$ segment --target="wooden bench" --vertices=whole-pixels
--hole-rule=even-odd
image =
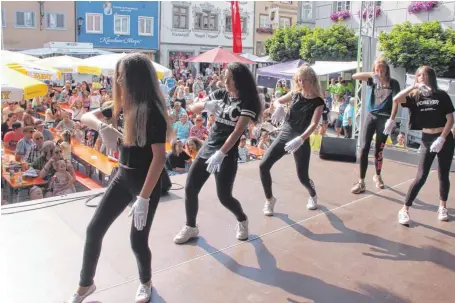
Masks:
[[[76,181],[80,183],[84,186],[91,190],[94,189],[98,189],[103,187],[97,183],[87,176],[76,170],[75,169]]]

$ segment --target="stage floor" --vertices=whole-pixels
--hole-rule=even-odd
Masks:
[[[437,221],[438,188],[437,171],[431,173],[411,212],[412,223],[409,228],[397,224],[397,213],[416,172],[416,167],[385,160],[383,178],[387,186],[385,190],[377,190],[372,183],[374,167],[370,164],[367,174],[367,192],[361,195],[352,195],[349,190],[358,177],[358,164],[323,161],[313,154],[310,174],[315,183],[319,198],[319,209],[311,212],[306,209],[308,194],[298,181],[292,157],[286,156],[273,168],[274,194],[278,198],[275,217],[265,217],[262,213],[264,198],[258,174],[258,162],[240,165],[233,193],[241,202],[250,221],[250,241],[242,242],[235,240],[235,219],[218,201],[213,177],[209,180],[201,192],[198,222],[200,229],[200,238],[185,245],[174,245],[172,239],[185,222],[184,191],[179,189],[161,201],[153,224],[150,240],[153,256],[153,303],[164,302],[240,302],[337,303],[392,302],[455,302],[455,223],[453,219],[455,194],[453,188],[449,200],[450,223]],[[56,202],[37,204],[11,205],[3,208],[0,226],[1,244],[1,302],[24,302],[43,303],[63,302],[75,289],[78,282],[86,227],[94,211],[80,200],[43,209],[5,215],[20,210],[26,210],[56,204]],[[137,266],[129,242],[130,221],[125,210],[106,235],[96,277],[97,291],[84,302],[123,303],[133,301],[138,282]],[[173,177],[174,182],[184,184],[186,176]]]

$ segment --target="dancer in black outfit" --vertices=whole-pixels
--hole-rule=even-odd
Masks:
[[[366,103],[368,114],[365,121],[362,125],[362,134],[363,140],[360,152],[360,179],[351,190],[352,193],[357,194],[365,192],[366,188],[364,181],[368,165],[368,157],[372,140],[376,134],[375,147],[375,163],[376,173],[373,177],[376,187],[382,189],[385,187],[381,175],[383,160],[383,151],[388,137],[383,133],[384,129],[384,124],[389,117],[392,109],[393,102],[393,98],[400,90],[400,85],[396,79],[391,78],[390,73],[390,68],[387,62],[383,58],[378,58],[373,65],[373,72],[364,72],[353,74],[352,79],[365,81],[367,85],[367,98]]]
[[[260,165],[260,175],[266,198],[265,205],[263,211],[266,216],[272,216],[276,200],[272,193],[272,180],[270,172],[273,165],[287,153],[292,153],[294,156],[298,177],[300,181],[306,188],[310,195],[307,206],[307,208],[313,210],[317,208],[317,198],[315,188],[313,182],[309,177],[309,166],[311,150],[308,138],[314,131],[320,121],[324,106],[324,102],[320,88],[317,76],[313,69],[307,65],[303,65],[296,73],[294,78],[296,90],[289,93],[274,101],[277,107],[272,116],[272,120],[274,124],[280,124],[285,117],[285,113],[282,104],[291,102],[291,106],[283,127],[280,133],[265,154]]]
[[[240,139],[251,120],[255,121],[260,117],[262,106],[258,94],[254,78],[246,65],[234,63],[228,65],[225,74],[225,89],[220,89],[213,92],[201,102],[197,102],[190,106],[190,110],[196,114],[205,111],[213,112],[215,116],[215,123],[212,127],[208,138],[198,153],[190,168],[187,178],[185,189],[186,224],[176,236],[173,241],[177,244],[183,244],[200,233],[196,224],[196,220],[198,209],[198,195],[201,189],[211,174],[215,175],[218,198],[223,205],[235,215],[238,222],[236,238],[245,241],[248,237],[248,220],[239,202],[232,195],[233,184],[236,176],[238,156],[238,147]]]
[[[446,207],[450,186],[449,175],[454,152],[454,139],[451,132],[454,122],[453,113],[455,109],[448,94],[442,90],[438,89],[436,75],[433,69],[428,66],[422,66],[416,71],[415,84],[401,91],[394,99],[394,104],[391,117],[386,123],[384,133],[390,134],[395,124],[394,120],[397,112],[399,103],[404,107],[408,108],[410,113],[410,128],[416,130],[422,130],[422,140],[420,150],[420,159],[416,178],[409,189],[405,200],[405,204],[398,214],[398,220],[400,224],[406,225],[410,223],[409,209],[426,181],[432,164],[435,157],[438,157],[439,188],[440,202],[438,212],[438,219],[442,221],[448,221],[448,212]]]
[[[75,303],[80,303],[89,295],[95,291],[94,278],[97,264],[100,255],[103,237],[114,220],[123,212],[130,202],[134,202],[130,213],[133,217],[131,229],[131,246],[136,257],[139,271],[140,283],[135,302],[148,302],[151,296],[151,252],[148,245],[148,238],[153,218],[159,201],[161,188],[159,180],[166,158],[165,148],[167,125],[167,116],[164,99],[159,88],[156,72],[150,60],[145,55],[136,53],[124,56],[117,62],[114,80],[114,111],[113,118],[115,126],[105,124],[97,118],[99,109],[82,116],[82,122],[86,125],[99,131],[104,143],[109,145],[115,144],[120,137],[120,146],[119,169],[101,200],[87,229],[82,268],[78,290],[68,302]]]

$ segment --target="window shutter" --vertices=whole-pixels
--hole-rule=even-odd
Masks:
[[[64,26],[64,15],[62,14],[57,14],[57,20],[56,25],[57,23],[57,28],[64,28],[65,24]]]
[[[22,12],[16,12],[16,25],[21,26],[25,26],[24,13]]]

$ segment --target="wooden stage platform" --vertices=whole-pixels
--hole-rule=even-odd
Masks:
[[[437,221],[438,189],[437,171],[431,173],[411,212],[412,223],[408,228],[397,224],[397,213],[416,172],[415,166],[385,160],[383,178],[387,186],[383,191],[373,187],[372,177],[374,168],[371,164],[367,173],[367,193],[360,195],[352,195],[349,190],[358,177],[358,164],[323,161],[313,154],[310,174],[315,183],[319,198],[319,209],[311,212],[306,209],[308,194],[298,181],[292,157],[286,156],[273,168],[274,194],[278,198],[275,217],[265,217],[262,213],[264,198],[259,178],[259,161],[240,165],[234,189],[235,195],[241,202],[250,221],[250,241],[242,242],[235,240],[235,219],[218,201],[213,177],[201,191],[198,221],[201,237],[185,245],[174,245],[172,239],[185,222],[184,190],[174,191],[160,203],[153,225],[150,239],[153,255],[153,303],[165,302],[178,303],[222,302],[353,303],[378,302],[455,303],[455,205],[455,190],[452,189],[448,203],[451,222]],[[43,200],[3,207],[0,228],[2,250],[0,257],[1,284],[0,301],[10,303],[21,302],[46,303],[61,302],[68,298],[77,287],[86,227],[95,209],[86,207],[83,200],[73,200],[69,197],[55,201]],[[137,266],[129,243],[130,221],[127,209],[112,226],[105,238],[96,277],[97,291],[84,302],[123,303],[133,301],[138,282]],[[173,177],[173,182],[184,184],[186,176]],[[79,196],[93,194],[88,192],[75,194]],[[89,203],[96,203],[98,197]]]

